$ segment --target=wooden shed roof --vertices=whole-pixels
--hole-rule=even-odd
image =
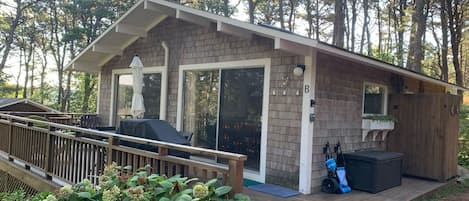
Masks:
[[[361,55],[298,35],[269,27],[257,25],[217,15],[163,0],[140,0],[127,12],[122,16],[94,41],[76,56],[70,63],[66,65],[66,69],[87,72],[99,72],[102,66],[115,56],[123,54],[123,50],[141,37],[146,37],[148,32],[165,19],[170,17],[207,27],[212,24],[216,25],[217,31],[248,39],[255,35],[272,39],[274,43],[274,48],[300,55],[310,55],[315,50],[339,56],[352,61],[366,64],[376,68],[394,73],[411,78],[443,86],[447,88],[463,90],[466,91],[466,88],[459,86],[416,72],[362,55]]]

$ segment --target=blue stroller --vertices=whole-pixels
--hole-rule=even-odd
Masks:
[[[326,193],[347,193],[351,191],[351,189],[348,185],[348,183],[346,178],[345,163],[344,157],[342,153],[341,147],[339,142],[335,145],[334,150],[337,159],[337,163],[333,155],[329,142],[328,141],[323,150],[323,154],[326,156],[325,163],[328,173],[327,177],[322,181],[321,190]]]

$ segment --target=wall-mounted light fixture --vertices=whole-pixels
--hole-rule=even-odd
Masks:
[[[305,65],[303,64],[297,64],[293,70],[293,74],[296,76],[302,76],[304,72],[305,68]]]

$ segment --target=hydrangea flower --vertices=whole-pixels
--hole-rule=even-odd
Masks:
[[[144,192],[142,188],[140,187],[133,187],[128,189],[126,194],[131,200],[136,201],[143,201],[145,199],[144,194]]]
[[[60,188],[58,193],[58,197],[63,198],[67,198],[74,193],[73,192],[73,191],[71,186],[65,186],[61,188]]]
[[[46,197],[47,198],[42,201],[58,201],[56,197],[55,196],[51,194],[52,195],[49,195]]]
[[[194,186],[193,191],[193,195],[195,198],[199,198],[201,199],[206,197],[207,196],[209,191],[207,186],[200,184],[198,184]]]
[[[107,190],[104,191],[103,194],[102,200],[105,201],[116,201],[119,197],[120,193],[120,189],[116,186],[113,186],[111,189]]]

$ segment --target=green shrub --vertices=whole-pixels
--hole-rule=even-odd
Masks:
[[[0,200],[3,201],[41,201],[47,198],[50,194],[50,193],[45,192],[36,194],[35,196],[29,196],[21,189],[14,192],[0,192]]]
[[[251,199],[247,196],[239,193],[230,198],[230,193],[232,187],[219,185],[218,179],[211,180],[206,183],[198,182],[198,179],[191,179],[177,175],[170,178],[154,174],[148,175],[147,167],[139,169],[135,174],[128,176],[118,174],[123,169],[129,169],[119,167],[114,164],[105,168],[104,173],[99,178],[99,185],[95,186],[88,180],[84,180],[76,185],[63,187],[53,195],[49,195],[45,200],[50,201],[126,201],[209,201],[213,200],[220,201],[226,200],[247,201]]]
[[[460,109],[459,117],[460,125],[460,133],[459,140],[460,144],[459,145],[458,160],[458,164],[465,167],[469,168],[469,105],[462,105]]]

